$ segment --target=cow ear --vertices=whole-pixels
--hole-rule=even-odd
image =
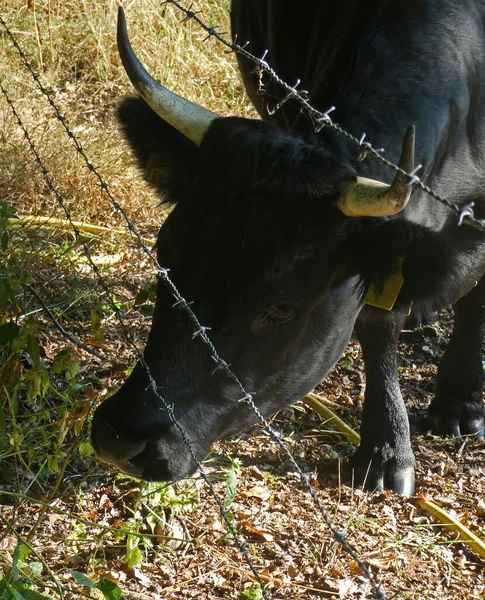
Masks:
[[[375,219],[375,226],[363,228],[355,248],[354,261],[362,279],[363,289],[368,289],[371,284],[378,289],[383,287],[389,279],[394,277],[397,270],[402,270],[403,284],[396,301],[395,309],[399,310],[413,305],[413,310],[425,314],[432,312],[453,302],[452,293],[456,288],[456,281],[459,273],[460,265],[447,239],[439,233],[417,224],[399,219]]]
[[[190,174],[197,172],[197,164],[199,157],[199,151],[196,145],[163,120],[140,98],[131,97],[123,100],[117,109],[117,116],[124,134],[137,160],[138,165],[143,173],[143,178],[162,195],[164,201],[175,202],[184,192],[190,180]]]

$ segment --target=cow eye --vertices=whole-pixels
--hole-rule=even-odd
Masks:
[[[273,304],[268,308],[263,317],[266,322],[283,323],[289,321],[294,315],[296,310],[295,306],[289,303],[284,303],[282,302]]]

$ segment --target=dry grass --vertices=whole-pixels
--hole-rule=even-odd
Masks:
[[[113,192],[143,232],[155,234],[160,218],[160,211],[153,196],[130,165],[131,159],[117,129],[114,113],[119,98],[133,92],[117,54],[115,34],[117,2],[88,2],[84,0],[32,0],[28,4],[14,0],[4,0],[1,11],[28,57],[57,102],[90,158],[110,185]],[[159,0],[142,0],[124,3],[133,46],[152,73],[173,90],[222,114],[248,113],[248,108],[232,55],[225,54],[220,46],[212,41],[201,45],[202,34],[194,24],[180,27],[180,14],[172,7],[160,8]],[[39,149],[42,157],[76,218],[103,224],[118,224],[117,217],[100,193],[95,180],[83,165],[49,106],[39,92],[4,32],[0,31],[0,70],[2,81]],[[0,196],[20,212],[61,216],[55,202],[46,191],[42,175],[28,158],[29,152],[21,133],[12,121],[8,107],[2,98],[0,109]],[[210,2],[207,13],[209,22],[228,28],[228,2]]]
[[[142,180],[118,129],[115,117],[116,106],[122,96],[134,93],[119,60],[116,45],[116,23],[118,2],[75,0],[4,0],[0,11],[45,86],[49,91],[89,158],[109,185],[111,193],[126,211],[140,233],[154,239],[166,215],[157,198]],[[180,27],[181,15],[172,7],[160,8],[159,0],[143,0],[124,4],[133,46],[152,73],[173,90],[222,114],[245,114],[250,111],[236,69],[234,56],[225,54],[222,47],[212,41],[202,44],[203,34],[192,24]],[[2,83],[13,102],[73,220],[126,229],[126,223],[101,190],[97,178],[89,172],[45,98],[40,92],[5,32],[0,27],[0,70]],[[51,192],[4,98],[0,94],[0,198],[21,215],[36,215],[66,219],[66,215]],[[65,234],[57,236],[39,226],[39,235],[16,233],[12,244],[28,249],[30,273],[49,301],[49,283],[58,273],[58,281],[69,279],[64,287],[89,302],[84,289],[88,280],[69,277],[68,271],[83,253],[79,247],[59,255],[59,248],[64,244]],[[106,277],[123,282],[122,297],[134,294],[141,283],[140,277],[155,272],[134,244],[127,244],[114,267],[104,269]],[[209,22],[228,28],[228,2],[211,2],[207,15]],[[96,238],[90,246],[93,254],[117,253],[117,233]],[[75,268],[78,274],[85,275],[87,267]]]
[[[10,495],[0,513],[25,538],[44,500],[53,504],[31,542],[45,564],[37,589],[58,598],[52,582],[58,580],[67,598],[80,598],[88,592],[77,587],[69,572],[72,568],[96,579],[104,576],[117,582],[128,599],[237,598],[251,583],[240,555],[223,528],[215,506],[201,480],[190,480],[163,491],[161,497],[132,481],[108,474],[93,462],[83,460],[59,439],[60,421],[42,424],[44,439],[34,429],[19,448],[16,442],[0,455],[0,488],[14,494],[35,496],[39,503]],[[118,60],[115,41],[116,2],[109,0],[3,0],[0,11],[55,99],[89,156],[142,233],[154,237],[163,217],[158,201],[142,182],[113,120],[117,100],[132,90]],[[339,469],[352,452],[349,443],[327,432],[320,418],[288,409],[281,423],[292,451],[308,472],[318,467],[319,477],[314,479],[321,501],[392,598],[478,600],[484,596],[483,562],[406,501],[391,494],[374,496],[354,490]],[[273,598],[368,598],[369,589],[359,570],[332,541],[308,496],[301,489],[275,444],[259,433],[250,439],[218,444],[206,466],[223,499],[230,465],[226,454],[241,461],[236,497],[230,507],[240,534],[248,541],[252,558],[267,581]],[[150,70],[173,90],[222,114],[251,114],[232,57],[214,42],[200,43],[204,35],[193,23],[180,27],[177,11],[154,0],[124,2],[133,45]],[[0,77],[75,219],[111,227],[125,227],[84,165],[0,27]],[[14,231],[9,249],[9,267],[26,276],[62,313],[64,325],[85,339],[91,335],[91,309],[101,294],[85,261],[84,250],[62,231],[41,227],[38,233]],[[484,445],[415,437],[414,445],[418,458],[418,484],[479,534],[483,536],[485,484]],[[0,95],[0,198],[22,214],[63,217],[4,101]],[[125,304],[125,319],[141,346],[149,324],[128,302],[149,279],[154,268],[138,249],[114,235],[88,239],[90,248],[101,264],[108,256],[117,260],[101,268],[115,296]],[[81,352],[80,390],[71,391],[76,402],[68,405],[68,418],[76,424],[76,412],[95,396],[119,385],[133,357],[111,313],[104,318],[106,361],[97,361]],[[363,368],[357,343],[350,344],[344,360],[319,390],[338,405],[340,413],[357,429]],[[449,330],[437,328],[437,338],[403,348],[403,390],[415,412],[423,411],[433,387],[416,386],[416,380],[433,376],[434,360],[419,349],[423,346],[440,353]],[[53,476],[33,467],[50,453],[53,439],[67,459],[65,476],[54,489]],[[127,540],[120,528],[151,536],[151,543],[140,543],[142,559],[134,569],[123,563]],[[17,539],[0,522],[0,576],[8,571]],[[229,0],[216,0],[202,7],[206,21],[227,28]],[[65,341],[46,323],[39,342],[47,365]],[[35,409],[57,415],[59,396],[66,393],[66,382],[56,375],[57,392],[43,399]],[[28,296],[21,297],[24,312],[39,308]],[[31,439],[44,441],[35,448],[28,447]],[[158,523],[153,522],[153,511],[161,517]],[[80,440],[88,439],[84,428]]]

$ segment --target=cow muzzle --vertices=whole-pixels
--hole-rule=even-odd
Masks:
[[[129,429],[126,425],[104,409],[103,404],[94,414],[91,433],[91,440],[93,447],[103,462],[110,464],[128,475],[148,481],[172,481],[181,479],[190,475],[197,469],[192,457],[185,447],[182,440],[178,440],[174,432],[167,432],[154,438],[146,439]]]
[[[146,449],[146,442],[129,433],[120,431],[110,424],[100,411],[97,411],[93,418],[91,437],[92,445],[102,461],[115,466],[122,471],[134,476],[141,476],[140,468],[136,464],[133,459],[140,455]]]

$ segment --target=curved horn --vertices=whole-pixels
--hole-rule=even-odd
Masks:
[[[121,6],[118,11],[117,42],[120,56],[127,74],[136,89],[148,105],[164,120],[196,144],[200,145],[209,125],[219,116],[211,111],[187,100],[170,91],[153,79],[138,60],[129,42],[123,8]]]
[[[398,172],[392,184],[390,185],[374,180],[361,177],[357,177],[357,181],[347,184],[338,199],[337,206],[345,215],[353,217],[367,216],[378,217],[390,216],[401,212],[407,204],[411,194],[412,188],[406,176]],[[402,151],[398,167],[407,173],[411,173],[414,168],[415,130],[414,126],[410,126],[405,134]]]

